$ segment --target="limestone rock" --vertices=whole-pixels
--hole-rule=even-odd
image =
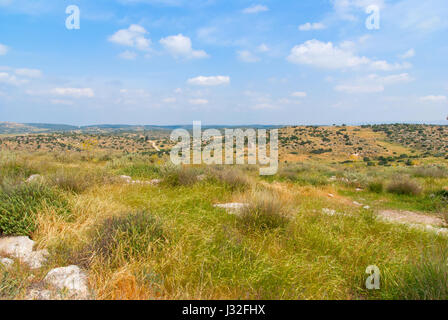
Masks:
[[[60,290],[67,290],[69,294],[77,298],[82,299],[87,299],[89,296],[89,291],[87,283],[87,275],[77,266],[74,265],[66,267],[53,269],[49,271],[44,280],[47,283]]]
[[[28,265],[32,269],[37,269],[41,267],[43,263],[47,260],[48,255],[48,251],[46,250],[33,251],[33,249],[35,242],[27,237],[23,236],[18,237],[9,237],[0,239],[0,252],[6,255],[20,260]]]

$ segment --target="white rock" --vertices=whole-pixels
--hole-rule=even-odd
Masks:
[[[328,196],[332,198],[336,197],[334,195],[334,194],[329,193]]]
[[[70,294],[75,296],[81,299],[88,299],[89,293],[87,282],[87,275],[77,266],[73,265],[66,267],[53,269],[49,271],[44,280],[49,284],[60,290],[67,290]]]
[[[42,264],[47,260],[48,252],[49,251],[45,250],[33,251],[34,244],[35,242],[27,237],[22,236],[20,237],[9,237],[0,239],[0,252],[4,254],[18,259],[25,263],[32,269],[36,269],[42,267]]]
[[[33,182],[36,182],[43,179],[43,177],[42,176],[38,174],[33,174],[35,175],[32,175],[25,181],[29,183]]]
[[[13,265],[14,261],[12,259],[6,258],[0,258],[0,266],[2,266],[2,265],[7,269],[11,266]]]
[[[364,206],[362,204],[356,201],[354,201],[353,204],[357,206]]]
[[[27,256],[33,251],[34,241],[24,236],[18,237],[9,237],[0,239],[0,252],[6,255],[16,257],[14,258],[22,259]]]
[[[120,179],[121,179],[125,182],[127,183],[131,183],[132,182],[132,178],[130,176],[122,175],[121,174]]]
[[[43,250],[35,251],[30,253],[24,260],[24,262],[28,264],[31,269],[36,269],[41,268],[43,264],[47,261],[47,258],[49,254],[47,250],[45,249]]]
[[[249,206],[248,205],[247,203],[228,203],[226,204],[215,204],[214,207],[217,208],[225,209],[227,212],[232,214],[240,211]]]
[[[359,192],[363,191],[364,190],[360,188],[356,188],[356,191]]]
[[[154,179],[150,181],[149,180],[149,184],[154,186],[159,184],[163,181],[160,179]]]
[[[324,214],[331,216],[333,216],[337,214],[338,213],[334,210],[326,208],[323,208],[322,211]]]
[[[370,208],[371,207],[367,205],[363,207],[364,209],[369,210]]]
[[[49,290],[43,290],[33,289],[29,291],[26,297],[26,300],[51,300],[52,298],[52,292]]]

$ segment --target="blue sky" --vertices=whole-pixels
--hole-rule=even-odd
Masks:
[[[444,0],[280,0],[274,1],[214,0],[0,0],[0,121],[65,123],[77,125],[107,123],[152,124],[191,124],[194,119],[208,124],[309,124],[396,122],[444,122],[448,113],[448,41],[448,2]],[[80,29],[67,30],[66,25],[66,7],[74,4],[80,8]],[[367,29],[366,21],[370,15],[365,9],[374,4],[380,12],[379,29]]]

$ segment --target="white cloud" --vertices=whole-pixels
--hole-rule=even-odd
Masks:
[[[9,73],[4,72],[0,72],[0,83],[5,83],[11,85],[17,86],[28,83],[29,81],[26,79],[22,79],[18,78],[14,75],[10,75]]]
[[[16,69],[15,72],[16,75],[22,76],[30,78],[39,78],[42,76],[42,72],[40,70],[36,69],[29,69],[24,68],[20,69]]]
[[[230,82],[230,77],[226,76],[212,76],[208,77],[202,76],[197,76],[199,77],[192,78],[188,80],[188,84],[194,85],[205,86],[215,86],[229,84]]]
[[[138,55],[134,52],[126,50],[126,51],[123,52],[119,54],[119,56],[121,59],[130,60],[135,60],[137,56]]]
[[[107,39],[111,42],[121,45],[135,48],[142,51],[150,51],[151,40],[144,37],[146,33],[147,35],[147,31],[141,26],[134,24],[127,29],[121,29]]]
[[[376,70],[389,71],[411,67],[410,63],[396,64],[389,64],[388,62],[380,60],[372,60],[364,56],[358,56],[354,53],[355,45],[353,42],[347,41],[343,42],[339,47],[330,42],[326,43],[313,39],[292,48],[290,54],[287,59],[292,63],[310,65],[321,68],[332,69],[345,69],[350,68],[365,67]]]
[[[181,34],[177,35],[171,36],[161,39],[160,42],[165,49],[173,56],[177,58],[188,58],[186,59],[195,58],[199,59],[202,58],[206,58],[210,56],[203,50],[193,50],[192,45],[191,39]]]
[[[445,102],[447,99],[447,97],[442,95],[430,95],[422,97],[421,96],[420,100],[426,102]]]
[[[263,43],[264,44],[259,45],[257,48],[258,51],[261,52],[266,52],[270,51],[270,49],[267,45]]]
[[[241,50],[243,51],[238,51],[237,54],[239,60],[244,62],[251,63],[259,62],[260,60],[260,58],[255,55],[251,52],[247,50]]]
[[[0,56],[2,55],[6,55],[8,53],[9,49],[9,47],[5,45],[1,44],[0,45]]]
[[[309,22],[299,26],[299,30],[302,31],[320,30],[324,29],[327,27],[322,23],[309,23]]]
[[[399,84],[406,83],[410,82],[414,80],[408,73],[401,73],[403,74],[398,74],[386,76],[382,77],[375,74],[372,74],[364,78],[358,79],[350,83],[341,84],[334,87],[335,91],[347,93],[351,94],[370,93],[376,93],[383,92],[386,86]]]
[[[205,99],[190,99],[189,102],[190,104],[197,105],[205,105],[209,103],[209,101]]]
[[[95,96],[94,91],[93,89],[89,88],[55,88],[51,90],[52,94],[60,96],[67,96],[75,98],[80,98],[84,97],[91,98]]]
[[[293,97],[307,97],[307,93],[305,92],[294,92],[290,95]]]
[[[269,9],[267,6],[263,5],[256,5],[249,7],[243,10],[243,13],[248,14],[254,14],[262,12],[266,12],[270,10]]]
[[[404,53],[404,54],[398,56],[402,59],[406,59],[411,58],[415,56],[415,50],[413,49],[409,49],[409,50]]]

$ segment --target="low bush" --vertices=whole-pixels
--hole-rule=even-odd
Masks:
[[[61,192],[41,184],[21,184],[23,185],[4,187],[0,191],[0,235],[18,235],[29,236],[36,230],[36,214],[46,206],[50,206],[54,208],[58,214],[64,215],[68,216],[70,212],[68,202]]]
[[[277,195],[270,192],[265,191],[263,192],[258,192],[253,195],[249,201],[248,206],[241,211],[239,218],[242,227],[249,230],[257,229],[258,230],[264,230],[280,228],[285,226],[288,221],[288,210],[286,205]]]
[[[410,178],[404,177],[396,177],[392,182],[391,181],[387,187],[387,191],[390,193],[401,195],[417,195],[421,193],[422,191],[422,187],[415,181],[408,179]]]
[[[373,181],[369,183],[368,184],[368,190],[371,192],[380,194],[381,193],[384,191],[384,183],[381,181]]]

